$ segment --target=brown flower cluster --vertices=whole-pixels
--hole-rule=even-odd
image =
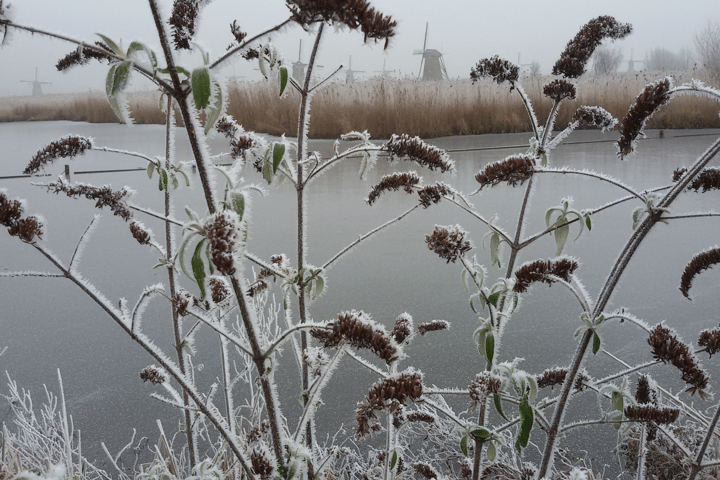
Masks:
[[[669,92],[672,87],[671,78],[667,77],[664,79],[647,85],[644,89],[638,96],[626,115],[621,122],[620,127],[620,137],[618,141],[618,155],[622,159],[627,155],[634,151],[634,145],[644,126],[647,121],[659,108],[667,103],[670,99]]]
[[[470,396],[473,402],[473,407],[482,402],[490,395],[493,395],[499,393],[501,386],[501,379],[489,372],[485,371],[478,374],[476,376],[468,388]]]
[[[234,223],[228,219],[228,215],[225,211],[215,215],[215,219],[205,228],[207,237],[210,242],[212,261],[219,272],[225,275],[232,275],[235,273],[234,258],[233,252],[237,242],[237,235]]]
[[[243,40],[247,37],[248,33],[243,31],[237,23],[237,20],[234,20],[232,24],[230,24],[230,30],[235,40],[227,48],[228,51],[238,45],[242,44]]]
[[[171,16],[168,22],[171,26],[174,44],[177,50],[182,49],[191,50],[190,43],[195,33],[196,22],[199,12],[201,6],[205,0],[175,0]]]
[[[263,435],[269,430],[270,426],[269,422],[267,420],[263,420],[260,425],[256,425],[251,428],[246,435],[249,442],[257,442],[261,440]]]
[[[98,49],[88,48],[82,46],[68,54],[57,62],[56,67],[57,71],[64,71],[76,66],[80,66],[88,64],[90,60],[94,59],[100,62],[107,61],[109,62],[112,58],[108,53],[113,53],[106,45],[101,42],[94,42]]]
[[[545,261],[539,260],[522,265],[515,273],[515,284],[512,290],[517,293],[525,293],[532,282],[543,282],[551,285],[555,281],[551,276],[557,277],[569,283],[570,277],[579,266],[576,261],[566,257],[559,258]]]
[[[222,134],[227,138],[233,139],[236,134],[239,128],[236,122],[229,117],[224,115],[217,121],[215,127],[218,132]]]
[[[395,172],[395,173],[384,175],[378,183],[372,187],[365,201],[371,206],[379,197],[384,191],[397,191],[401,188],[408,194],[413,194],[413,187],[420,183],[420,179],[415,172]]]
[[[415,472],[422,476],[423,478],[430,479],[438,479],[440,478],[438,473],[433,467],[426,463],[422,462],[417,462],[412,465]]]
[[[192,296],[187,292],[183,290],[174,295],[171,300],[174,307],[180,316],[187,316],[189,313],[187,309],[189,307]]]
[[[658,407],[651,405],[642,404],[634,406],[629,404],[625,409],[624,413],[627,418],[631,420],[638,421],[654,422],[656,424],[669,424],[675,422],[679,415],[679,409],[664,407]]]
[[[357,425],[356,434],[360,437],[364,437],[370,434],[373,429],[372,420],[376,418],[376,412],[386,410],[393,413],[404,404],[407,399],[415,401],[421,397],[423,392],[422,374],[412,371],[407,371],[398,375],[381,380],[371,387],[363,402],[358,403],[356,414]]]
[[[686,390],[692,393],[698,392],[703,399],[706,395],[704,391],[707,387],[708,383],[708,379],[704,373],[697,364],[695,358],[690,352],[689,347],[672,334],[670,330],[659,323],[650,333],[648,340],[648,344],[652,347],[652,357],[665,363],[669,362],[682,372],[682,380],[691,387]]]
[[[720,263],[720,248],[714,248],[696,255],[685,268],[681,278],[680,290],[685,297],[689,299],[689,291],[692,285],[692,282],[695,276],[705,270],[710,268],[714,265]]]
[[[310,331],[311,335],[322,342],[325,348],[330,348],[339,346],[341,342],[346,342],[356,348],[364,348],[369,349],[388,364],[398,359],[399,351],[397,345],[387,332],[373,321],[364,312],[350,311],[339,314],[337,320],[327,324],[333,329],[329,331],[324,329],[314,329]]]
[[[4,192],[0,191],[0,224],[8,228],[8,233],[12,236],[16,236],[26,243],[31,243],[35,241],[35,237],[41,238],[43,233],[42,230],[43,225],[37,217],[33,216],[22,218],[23,212],[23,208],[20,200],[9,200]]]
[[[353,30],[360,30],[364,36],[364,41],[371,39],[376,42],[384,40],[384,48],[387,48],[390,39],[394,36],[397,23],[389,16],[384,15],[376,10],[365,0],[286,0],[286,4],[291,13],[293,20],[305,27],[313,23],[321,21],[335,23],[341,23]]]
[[[567,369],[555,369],[551,370],[547,370],[537,377],[537,383],[539,388],[553,387],[556,385],[561,385],[564,381],[566,377],[567,373]]]
[[[274,468],[271,461],[267,458],[265,454],[265,450],[256,448],[251,451],[250,458],[253,472],[258,475],[262,478],[269,478],[272,474]]]
[[[130,225],[130,229],[132,236],[142,245],[148,245],[151,239],[151,234],[141,223],[134,220]]]
[[[690,183],[687,188],[687,190],[693,190],[699,192],[701,188],[703,193],[708,191],[720,189],[720,168],[713,167],[702,170]],[[673,181],[675,182],[679,181],[683,174],[687,172],[686,168],[675,169],[673,176]]]
[[[507,81],[511,84],[511,91],[515,88],[515,84],[519,78],[519,66],[501,58],[496,55],[492,57],[480,60],[475,67],[471,69],[470,77],[474,83],[483,78],[491,78],[499,85]]]
[[[412,324],[413,326],[412,318],[409,314],[405,313],[399,315],[395,322],[395,324],[391,334],[397,344],[401,344],[411,335],[412,331]]]
[[[433,171],[438,170],[443,173],[448,172],[453,172],[455,169],[454,161],[450,160],[445,151],[437,147],[425,143],[418,137],[411,137],[405,133],[401,135],[392,135],[389,141],[382,146],[382,150],[390,152],[390,162],[396,157],[406,157],[410,160]]]
[[[230,296],[230,289],[225,279],[221,277],[213,275],[209,277],[208,281],[208,285],[210,290],[212,300],[216,305],[222,302]]]
[[[427,413],[421,412],[412,412],[407,414],[405,418],[411,422],[421,422],[429,424],[433,424],[437,418],[432,415]]]
[[[26,174],[32,174],[36,173],[47,164],[58,158],[62,158],[73,157],[79,154],[83,154],[85,150],[92,149],[92,144],[90,140],[79,136],[71,135],[51,143],[43,149],[38,151],[33,157],[23,173]]]
[[[501,161],[495,162],[489,164],[474,177],[479,184],[481,189],[487,186],[494,186],[502,182],[506,182],[511,186],[521,185],[527,180],[531,178],[534,171],[535,161],[530,155],[514,155],[508,157]]]
[[[544,95],[550,98],[555,102],[558,103],[566,98],[575,99],[577,94],[575,85],[563,79],[556,79],[544,85],[543,90]]]
[[[96,187],[89,185],[78,183],[74,185],[70,185],[60,179],[60,181],[45,185],[49,192],[56,193],[64,192],[68,197],[75,198],[82,196],[87,199],[96,201],[95,207],[101,209],[105,207],[109,207],[115,216],[119,216],[126,221],[130,220],[134,215],[127,205],[125,200],[132,192],[126,187],[114,192],[110,186]]]
[[[164,383],[166,379],[156,368],[152,367],[147,367],[140,372],[140,378],[145,382],[149,381],[153,384],[159,384]]]
[[[650,385],[649,378],[645,375],[640,375],[638,381],[636,389],[635,397],[636,401],[640,404],[648,404],[657,405],[657,393]]]
[[[461,463],[460,477],[463,478],[470,478],[472,474],[472,466],[469,460],[468,459],[464,459]]]
[[[698,341],[698,346],[705,347],[705,351],[709,354],[710,358],[714,354],[720,351],[720,328],[713,330],[705,330],[701,332]]]
[[[444,320],[432,320],[434,321],[423,323],[418,326],[418,331],[423,337],[427,333],[433,331],[437,331],[446,330],[450,328],[450,324]]]
[[[616,39],[623,38],[631,33],[632,29],[631,24],[622,24],[618,22],[611,16],[599,16],[582,27],[578,33],[567,45],[560,58],[553,67],[552,75],[561,75],[567,78],[579,78],[585,71],[585,67],[595,50],[605,38]]]
[[[455,262],[459,256],[463,255],[472,248],[470,241],[464,239],[466,232],[462,230],[459,226],[436,226],[431,235],[426,235],[426,243],[429,249],[433,251],[443,259],[446,259],[446,263]]]
[[[593,106],[580,106],[573,114],[572,120],[580,124],[584,123],[589,125],[598,127],[605,131],[613,128],[617,124],[617,120],[611,114],[601,107]]]
[[[420,203],[423,208],[428,208],[430,205],[439,203],[444,195],[452,195],[454,192],[452,188],[443,182],[438,181],[433,185],[428,185],[420,189],[418,192]]]

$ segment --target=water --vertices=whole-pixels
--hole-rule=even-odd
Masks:
[[[179,420],[174,410],[147,397],[154,387],[139,381],[138,372],[153,361],[69,281],[58,279],[17,278],[0,280],[1,326],[0,347],[10,347],[0,359],[0,368],[40,398],[43,384],[58,392],[56,370],[62,370],[69,411],[82,432],[84,452],[97,457],[101,440],[114,452],[124,445],[137,427],[139,434],[157,439],[155,418],[162,418],[168,431]],[[474,352],[472,333],[478,324],[460,282],[460,266],[446,263],[427,249],[424,239],[434,226],[459,224],[471,234],[479,260],[489,265],[489,255],[481,246],[486,230],[478,221],[448,203],[415,212],[344,256],[329,272],[328,292],[311,307],[314,320],[329,320],[345,309],[363,309],[390,328],[398,314],[408,311],[417,324],[439,318],[452,322],[451,330],[416,338],[408,349],[405,364],[420,367],[429,386],[465,388],[485,364]],[[718,271],[708,270],[695,280],[690,303],[677,290],[683,268],[695,253],[717,244],[720,225],[716,219],[692,219],[656,226],[628,267],[607,310],[623,306],[652,325],[664,321],[675,328],[686,341],[696,341],[699,330],[717,327]],[[364,201],[371,186],[384,174],[399,169],[416,169],[429,184],[442,177],[400,162],[392,166],[381,160],[366,182],[357,180],[357,165],[351,159],[314,182],[307,193],[309,262],[318,266],[367,231],[409,209],[417,200],[400,192],[386,194],[371,208]],[[499,352],[502,361],[523,357],[522,367],[533,373],[569,363],[575,347],[574,332],[579,325],[577,303],[559,286],[536,285],[524,296],[521,308],[509,324]],[[554,153],[553,164],[608,173],[639,190],[669,183],[675,168],[689,165],[715,139],[711,136],[687,136],[708,131],[676,131],[641,142],[639,154],[621,163],[611,143],[586,143],[562,146]],[[132,240],[125,222],[105,211],[81,261],[80,271],[115,303],[123,296],[132,306],[144,286],[167,281],[166,271],[150,269],[159,255]],[[94,137],[96,144],[162,156],[164,150],[163,127],[104,125],[57,122],[0,124],[0,176],[20,174],[34,152],[52,140],[73,132]],[[77,241],[97,211],[92,202],[57,196],[29,184],[55,178],[0,180],[10,196],[28,199],[26,213],[41,212],[46,219],[45,238],[57,256],[68,262]],[[630,202],[593,216],[593,229],[573,243],[577,231],[574,226],[564,252],[579,258],[581,266],[577,273],[592,296],[597,294],[613,262],[632,231],[631,211],[639,204]],[[247,248],[263,259],[282,251],[295,261],[295,191],[288,183],[253,201],[253,222]],[[615,187],[586,178],[563,175],[545,175],[536,179],[527,231],[544,229],[544,211],[571,195],[576,209],[594,208],[624,194]],[[377,378],[348,359],[332,381],[319,417],[322,429],[333,430],[342,423],[353,429],[354,406]],[[470,200],[487,219],[497,212],[497,224],[512,234],[524,189],[499,186],[484,190]],[[134,187],[133,203],[162,211],[162,195],[143,171],[72,176],[73,181]],[[615,323],[602,328],[603,346],[631,364],[651,359],[644,335],[636,326]],[[457,177],[444,180],[466,193],[477,189],[473,176],[485,164],[522,150],[517,149],[455,152],[451,155],[458,167]],[[52,271],[50,264],[31,247],[3,234],[0,238],[0,271],[33,270]],[[609,452],[616,440],[614,428],[603,427],[574,434],[564,447],[589,450],[600,463],[614,462]],[[527,144],[528,133],[434,139],[432,143],[448,149]],[[72,172],[146,166],[142,160],[92,151],[70,162]],[[169,351],[172,337],[165,303],[157,300],[147,312],[143,330]],[[717,193],[685,194],[673,205],[673,214],[713,209],[720,198]],[[299,414],[297,377],[291,373],[280,376],[283,413],[291,419]],[[208,352],[196,360],[204,365],[202,385],[208,386],[216,374],[216,338],[201,335],[198,346]],[[555,256],[555,240],[547,236],[523,251],[522,261]],[[619,368],[617,362],[600,353],[584,363],[591,375],[598,378]],[[595,399],[588,393],[570,409],[572,414],[599,418]],[[683,390],[677,371],[667,365],[651,371],[675,391]],[[200,189],[180,188],[178,203],[203,211]],[[596,132],[584,131],[571,135],[570,142],[609,139]],[[295,372],[294,361],[288,353],[280,359],[280,371]],[[333,146],[331,141],[316,141],[310,148],[328,154]],[[163,226],[153,219],[142,220],[160,236]],[[211,140],[214,153],[226,148],[224,138]],[[189,158],[189,146],[180,142],[177,155]],[[262,178],[248,170],[246,180],[262,184]],[[59,161],[47,170],[57,175],[65,162]],[[496,267],[489,269],[491,280],[505,273]],[[695,399],[695,407],[706,408],[712,404]],[[464,398],[455,404],[460,411],[468,405]],[[711,372],[716,363],[705,361]],[[185,218],[181,207],[175,215]],[[604,438],[598,448],[597,434]]]

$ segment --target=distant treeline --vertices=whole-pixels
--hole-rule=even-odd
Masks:
[[[404,79],[376,79],[352,84],[333,83],[318,91],[312,98],[311,113],[313,117],[310,133],[311,138],[335,138],[351,130],[368,131],[375,138],[387,138],[394,133],[405,133],[426,138],[455,135],[526,132],[530,130],[525,109],[515,92],[510,92],[507,84],[499,86],[489,81],[473,85],[468,79],[445,82],[432,82]],[[247,130],[276,135],[295,135],[299,96],[289,88],[287,94],[278,99],[275,82],[230,84],[228,112]],[[0,98],[0,122],[50,120],[86,121],[93,123],[118,122],[101,92],[80,95],[50,95],[42,97]],[[645,85],[663,76],[659,74],[642,72],[634,74],[619,74],[599,77],[589,76],[580,79],[578,83],[579,98],[562,106],[556,125],[561,127],[569,122],[575,108],[581,105],[600,105],[620,120]],[[718,128],[720,124],[716,106],[693,97],[677,99],[653,116],[647,127],[663,129]],[[130,103],[135,121],[140,124],[164,123],[164,115],[159,111],[156,92],[132,95]],[[552,102],[541,93],[549,77],[527,77],[522,82],[540,118],[545,118]],[[676,84],[690,80],[688,76],[674,72]]]

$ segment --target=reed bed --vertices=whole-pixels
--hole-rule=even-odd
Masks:
[[[335,138],[352,130],[367,130],[376,138],[388,138],[394,132],[403,132],[425,138],[455,135],[528,132],[531,128],[524,107],[513,92],[488,80],[473,85],[469,80],[456,80],[445,82],[429,82],[412,79],[376,79],[350,84],[332,82],[313,96],[311,111],[313,116],[310,132],[311,138]],[[248,130],[276,135],[296,133],[298,93],[289,88],[283,98],[278,98],[274,83],[232,83],[228,89],[228,112]],[[97,123],[118,122],[101,92],[87,94],[0,98],[0,121],[67,120]],[[574,109],[581,105],[600,105],[618,118],[622,118],[642,88],[666,74],[654,72],[600,76],[586,76],[578,81],[579,98],[564,103],[560,111],[557,126],[565,126],[569,121]],[[666,129],[720,128],[720,120],[712,105],[693,97],[678,99],[658,112],[649,122],[648,128]],[[157,107],[157,92],[143,92],[131,95],[131,107],[137,124],[164,123],[164,117]],[[535,77],[522,80],[540,119],[547,116],[552,102],[542,94],[542,87],[551,77]],[[690,72],[670,72],[676,84],[690,81]]]

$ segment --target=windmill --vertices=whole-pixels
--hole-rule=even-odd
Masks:
[[[349,67],[345,70],[346,78],[346,83],[353,83],[355,79],[354,74],[357,73],[364,73],[364,71],[353,70],[352,67],[352,56],[350,56],[349,59]]]
[[[629,60],[625,62],[621,62],[623,63],[627,63],[628,64],[628,68],[627,73],[631,73],[635,72],[635,64],[638,63],[647,63],[644,61],[634,60],[633,57],[633,49],[631,49],[631,56]]]
[[[449,79],[445,65],[442,53],[434,49],[427,49],[427,39],[429,23],[426,23],[426,28],[423,49],[414,51],[413,55],[422,55],[418,77],[427,80],[433,80],[437,81],[445,79]]]
[[[291,63],[292,73],[292,77],[301,85],[305,82],[306,68],[308,64],[301,61],[302,53],[302,39],[300,39],[299,44],[298,61]],[[315,64],[315,68],[323,69],[323,66]]]
[[[42,86],[44,84],[52,84],[49,82],[42,82],[38,81],[38,69],[36,66],[36,73],[34,81],[28,81],[22,80],[19,82],[26,83],[32,83],[32,96],[39,96],[43,95]]]
[[[386,59],[384,59],[383,62],[383,66],[382,71],[374,71],[374,73],[380,73],[382,78],[388,78],[391,76],[390,74],[395,72],[395,70],[386,70],[385,65],[386,67]]]

